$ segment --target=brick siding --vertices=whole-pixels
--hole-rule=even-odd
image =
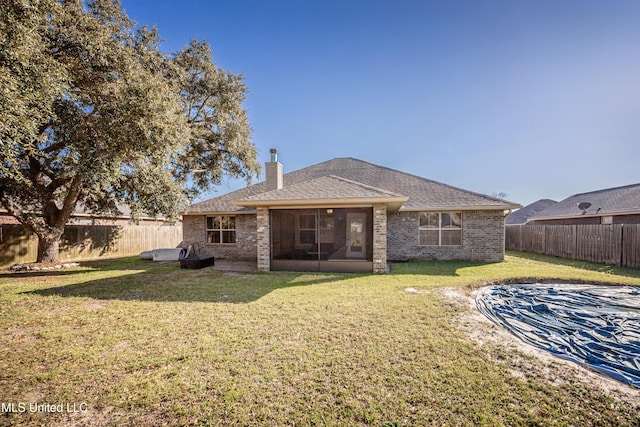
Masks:
[[[265,207],[257,207],[257,248],[257,268],[261,271],[270,271],[270,226],[269,209]]]
[[[380,273],[386,272],[387,264],[387,211],[385,205],[382,204],[373,206],[373,272]]]
[[[212,255],[218,258],[224,258],[244,260],[255,260],[257,255],[256,215],[236,215],[236,243],[230,244],[214,244],[206,243],[206,215],[185,215],[183,218],[183,241],[181,246],[186,247],[191,244],[195,246],[199,254],[206,255]]]
[[[504,218],[503,211],[464,211],[463,216],[462,234],[463,242],[462,246],[419,246],[419,212],[400,212],[389,215],[388,222],[387,256],[390,261],[397,261],[413,259],[438,260],[468,260],[492,262],[504,261]]]
[[[452,260],[456,259],[492,262],[504,261],[504,220],[503,211],[463,211],[463,244],[459,246],[419,246],[419,212],[400,212],[387,215],[385,205],[376,205],[373,210],[374,224],[373,256],[374,272],[385,272],[387,260],[396,261],[412,259],[439,260]],[[269,271],[270,267],[269,224],[269,212],[267,208],[258,208],[258,215],[236,215],[236,244],[206,244],[206,215],[187,215],[183,217],[183,246],[194,243],[201,253],[223,258],[229,258],[257,260],[259,270]]]

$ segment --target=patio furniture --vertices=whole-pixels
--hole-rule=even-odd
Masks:
[[[211,256],[206,256],[194,254],[189,255],[180,259],[180,267],[190,269],[199,269],[212,266],[215,264],[215,257]]]

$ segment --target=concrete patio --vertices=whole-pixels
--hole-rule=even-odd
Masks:
[[[207,268],[211,268],[215,270],[226,271],[242,272],[246,272],[257,271],[257,261],[238,260],[224,259],[220,259],[216,258],[214,266]]]

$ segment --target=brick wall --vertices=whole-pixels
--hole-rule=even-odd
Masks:
[[[261,271],[270,271],[270,226],[269,209],[265,207],[257,207],[257,225],[256,229],[257,239],[257,268]]]
[[[183,241],[181,246],[185,247],[193,243],[201,255],[212,255],[219,258],[226,258],[255,260],[257,255],[256,216],[244,214],[235,216],[236,220],[236,243],[232,244],[212,244],[206,243],[206,216],[202,215],[185,215],[183,218]]]
[[[386,261],[382,255],[386,249],[388,260],[427,259],[449,260],[456,259],[496,262],[504,260],[504,217],[502,211],[463,211],[463,246],[419,246],[419,212],[404,212],[388,215],[384,206],[374,206],[374,236],[373,249],[374,271],[383,272],[386,268]],[[221,258],[249,259],[258,261],[258,269],[268,271],[270,267],[269,250],[269,210],[258,209],[258,215],[236,215],[236,244],[206,244],[206,234],[205,215],[188,215],[183,217],[183,245],[196,244],[202,254],[212,255]]]
[[[463,216],[463,244],[459,246],[419,246],[419,212],[399,212],[388,217],[388,239],[387,243],[388,259],[394,261],[413,259],[422,259],[451,260],[455,259],[494,262],[502,261],[504,257],[504,217],[502,211],[464,211]]]
[[[386,272],[387,262],[387,212],[386,205],[382,204],[373,206],[373,272],[380,273]]]

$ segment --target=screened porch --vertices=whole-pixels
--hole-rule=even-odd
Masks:
[[[348,208],[286,209],[275,209],[270,211],[271,270],[339,272],[371,272],[373,267],[373,211],[371,207],[361,208]]]

